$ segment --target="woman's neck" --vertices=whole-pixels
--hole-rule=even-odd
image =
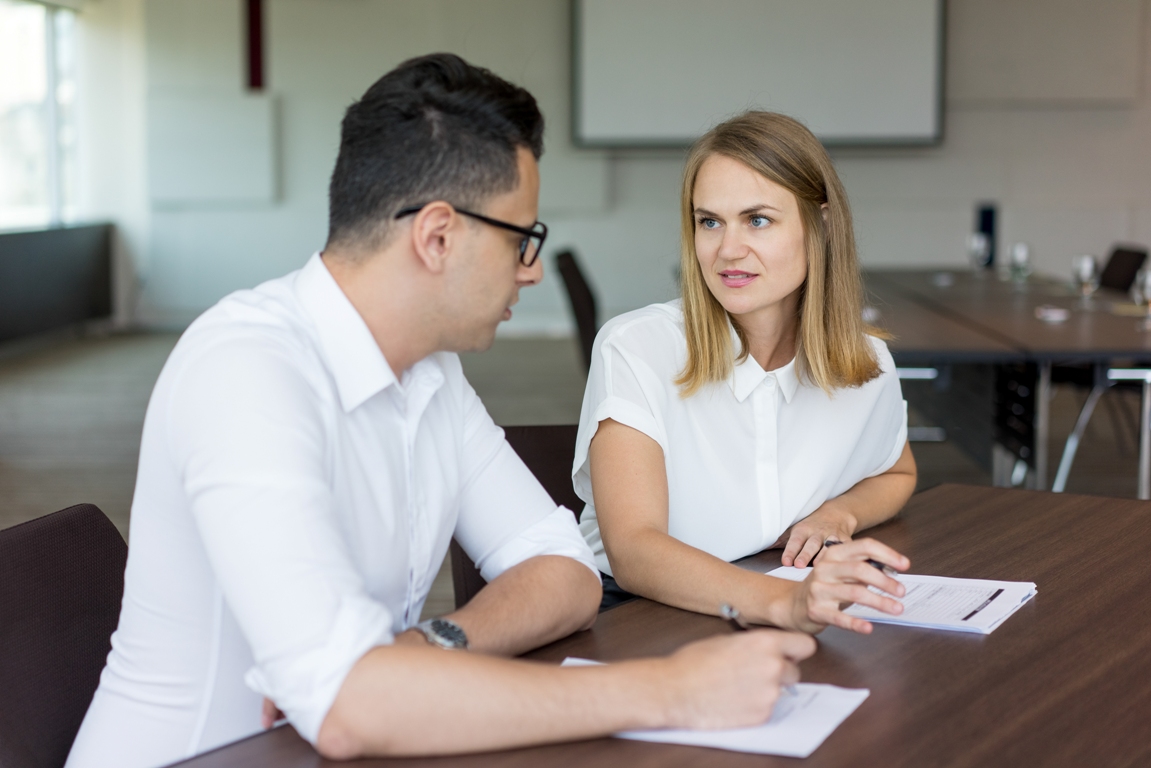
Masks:
[[[750,356],[767,372],[784,366],[795,357],[798,325],[798,297],[794,294],[776,303],[753,312],[735,318],[747,341]]]

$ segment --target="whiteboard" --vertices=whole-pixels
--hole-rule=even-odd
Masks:
[[[800,119],[824,142],[831,145],[932,144],[941,140],[944,0],[573,0],[573,136],[581,147],[685,146],[723,119],[753,108],[781,112]]]

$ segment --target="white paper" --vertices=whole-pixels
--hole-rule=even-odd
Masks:
[[[903,598],[904,612],[898,616],[893,616],[865,606],[853,605],[845,610],[847,614],[874,622],[985,634],[989,634],[1037,593],[1035,583],[955,578],[923,575],[902,574],[894,578],[904,584],[907,590]],[[802,581],[812,572],[811,568],[780,567],[766,574],[793,581]],[[872,586],[871,591],[880,592]]]
[[[814,752],[823,742],[870,694],[868,689],[848,689],[824,684],[798,683],[780,697],[769,720],[762,725],[744,728],[706,731],[679,729],[632,731],[617,733],[617,737],[635,740],[705,747],[750,753],[805,758]],[[578,666],[595,665],[601,662],[569,657],[563,661],[563,666]]]

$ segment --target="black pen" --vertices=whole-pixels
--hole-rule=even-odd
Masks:
[[[890,577],[897,577],[899,573],[892,568],[876,560],[870,558],[866,560],[867,564],[881,571]],[[829,539],[823,542],[823,547],[829,547],[844,543],[836,539]]]

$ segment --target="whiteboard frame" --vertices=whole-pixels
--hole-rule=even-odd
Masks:
[[[581,99],[582,91],[580,54],[582,49],[580,34],[580,10],[583,0],[570,0],[571,53],[570,114],[570,132],[573,144],[580,149],[686,149],[692,145],[693,141],[666,140],[654,140],[588,139],[581,134]],[[825,147],[849,149],[856,148],[919,148],[940,146],[944,139],[945,69],[946,56],[947,0],[937,0],[937,39],[935,133],[929,138],[918,137],[842,138],[831,140],[819,139]]]

